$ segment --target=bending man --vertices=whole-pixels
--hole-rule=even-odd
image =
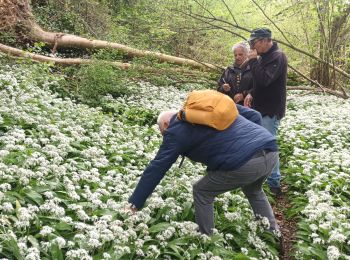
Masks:
[[[204,163],[207,167],[207,174],[193,185],[193,191],[196,221],[199,226],[199,232],[210,235],[214,226],[214,214],[213,205],[215,196],[241,187],[247,197],[256,216],[268,217],[271,231],[278,229],[271,207],[262,188],[263,183],[276,164],[278,156],[276,138],[261,126],[261,117],[259,113],[253,110],[237,105],[240,114],[234,122],[226,129],[221,131],[202,125],[197,125],[178,120],[176,116],[176,111],[167,111],[160,114],[157,121],[164,140],[157,154],[145,170],[137,186],[129,199],[132,212],[141,209],[147,199],[172,165],[180,155],[184,155],[194,161]]]

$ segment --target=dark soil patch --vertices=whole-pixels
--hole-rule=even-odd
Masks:
[[[292,255],[293,255],[293,245],[295,241],[295,235],[297,228],[297,223],[296,219],[287,218],[284,212],[291,207],[291,205],[286,194],[288,188],[286,186],[282,186],[282,194],[276,198],[273,207],[274,212],[279,226],[283,236],[283,253],[280,254],[280,259],[287,260],[294,259]]]

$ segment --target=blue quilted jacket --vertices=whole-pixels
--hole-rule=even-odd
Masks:
[[[194,161],[202,163],[207,166],[207,171],[228,171],[237,169],[243,165],[252,158],[255,153],[262,150],[278,151],[276,140],[268,131],[261,126],[261,117],[260,112],[237,105],[240,114],[231,126],[222,131],[202,125],[197,125],[178,120],[175,115],[171,120],[169,126],[165,132],[163,137],[163,141],[156,156],[150,163],[143,173],[139,182],[129,200],[138,209],[142,208],[146,200],[164,176],[168,170],[180,155],[184,155]]]

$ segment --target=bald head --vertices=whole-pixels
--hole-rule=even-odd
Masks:
[[[168,110],[170,111],[164,111],[160,113],[157,119],[157,123],[161,133],[164,134],[164,131],[168,128],[170,121],[170,119],[179,111],[172,110]]]

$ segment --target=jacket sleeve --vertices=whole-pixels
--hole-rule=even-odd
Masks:
[[[244,74],[242,74],[242,78],[241,82],[240,93],[242,93],[245,98],[249,92],[250,94],[250,92],[254,85],[254,83],[251,71],[250,72],[250,67],[249,70],[244,72]]]
[[[250,68],[254,79],[257,83],[257,85],[264,87],[267,87],[271,85],[271,83],[277,80],[283,72],[287,64],[286,58],[282,52],[280,52],[276,57],[267,64],[263,65],[259,64],[257,59],[253,59],[249,61]]]
[[[217,91],[222,92],[220,93],[225,93],[225,91],[224,91],[222,86],[223,86],[224,83],[225,85],[225,81],[226,69],[222,74],[219,80],[218,81],[218,86]]]
[[[149,196],[154,190],[166,173],[172,165],[177,159],[180,154],[179,144],[174,137],[170,133],[166,133],[163,138],[163,142],[161,145],[156,157],[152,160],[143,173],[140,180],[131,196],[128,201],[134,205],[138,209],[142,208],[146,200]]]
[[[236,105],[240,115],[251,121],[256,124],[261,125],[262,125],[262,118],[261,114],[257,111],[253,109],[248,108],[237,104]]]

